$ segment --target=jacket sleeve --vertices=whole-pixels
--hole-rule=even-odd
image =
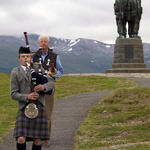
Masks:
[[[63,74],[63,69],[60,59],[59,55],[57,55],[56,60],[56,64],[57,74],[53,76],[55,77],[53,78],[60,78]]]
[[[28,102],[27,98],[28,94],[21,94],[20,91],[19,85],[22,84],[18,82],[17,73],[14,69],[11,74],[10,85],[10,94],[11,98],[15,100],[20,101]]]
[[[55,84],[55,81],[52,77],[48,76],[47,77],[48,82],[44,84],[44,88],[45,88],[44,92],[47,92],[53,89]]]

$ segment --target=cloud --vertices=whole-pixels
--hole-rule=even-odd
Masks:
[[[35,0],[12,0],[8,2],[8,0],[0,0],[0,11],[1,9],[0,17],[1,23],[0,34],[15,35],[21,35],[25,31],[32,33],[45,34],[58,37],[75,39],[80,37],[94,39],[101,41],[115,41],[117,34],[117,30],[114,13],[113,6],[115,0],[104,0],[106,1],[98,0]],[[149,6],[150,2],[146,0],[142,0],[142,4],[144,11],[141,22],[140,34],[143,38],[143,40],[147,42],[150,40],[149,33],[149,27],[150,23],[149,18]]]

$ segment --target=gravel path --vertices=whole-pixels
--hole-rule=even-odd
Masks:
[[[87,115],[90,108],[94,105],[102,98],[111,92],[112,91],[97,91],[99,92],[95,92],[80,94],[81,95],[72,96],[65,98],[55,102],[55,105],[53,115],[52,127],[51,146],[48,148],[43,148],[43,150],[73,150],[74,148],[74,138],[75,132],[78,128]],[[16,150],[15,141],[12,137],[12,130],[7,136],[3,138],[3,143],[0,144],[0,150]],[[27,150],[31,150],[31,143],[28,143],[27,146],[28,147]]]
[[[137,78],[129,77],[128,79],[132,80],[138,83],[139,86],[145,88],[150,88],[150,78]]]

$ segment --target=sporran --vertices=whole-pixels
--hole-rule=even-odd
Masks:
[[[39,112],[39,111],[36,104],[32,103],[29,103],[25,108],[25,109],[24,113],[27,118],[34,119],[38,116]]]

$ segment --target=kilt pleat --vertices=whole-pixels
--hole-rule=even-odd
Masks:
[[[44,140],[49,139],[48,124],[48,122],[45,110],[42,105],[38,105],[39,113],[38,117],[34,119],[27,118],[24,114],[24,108],[23,110],[19,110],[18,113],[16,120],[14,131],[14,137],[16,137],[16,138],[20,136],[22,136],[26,137],[27,142],[29,139],[29,141],[35,139],[33,138],[38,138],[42,140]]]

